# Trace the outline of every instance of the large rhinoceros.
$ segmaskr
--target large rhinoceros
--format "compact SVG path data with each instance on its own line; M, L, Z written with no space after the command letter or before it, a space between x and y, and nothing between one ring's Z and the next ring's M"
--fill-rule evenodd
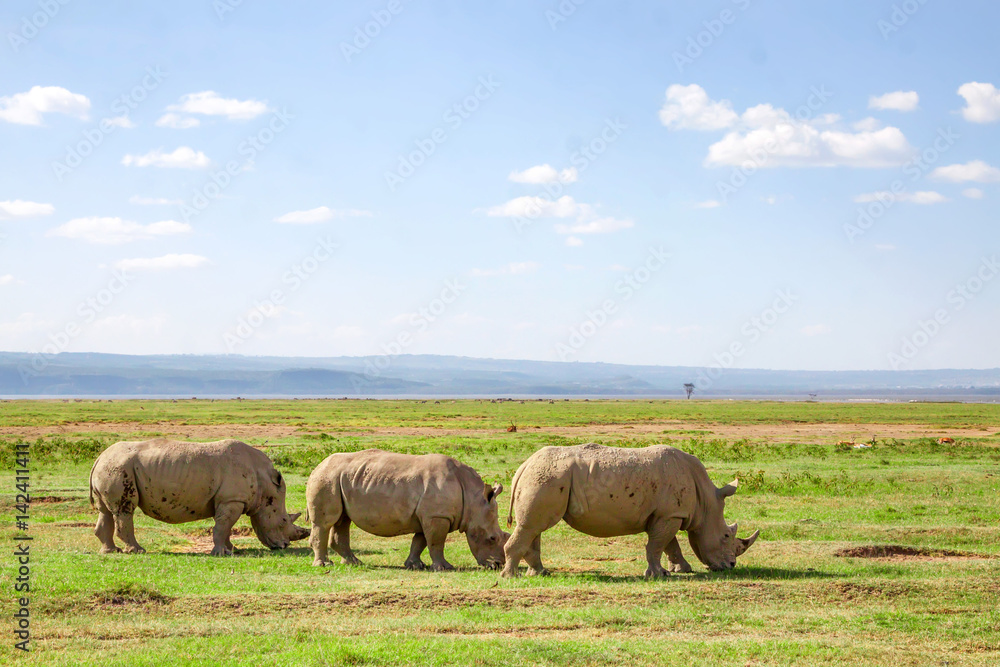
M690 572L691 568L682 555L676 536L677 530L686 530L694 554L713 571L733 568L737 558L753 544L760 531L745 539L737 538L737 524L727 525L723 518L724 499L736 492L737 481L718 489L712 483L703 464L695 457L668 446L629 449L588 444L568 447L545 447L534 454L518 468L513 480L509 526L515 513L518 522L506 545L504 576L517 576L519 563L523 557L529 565L528 574L547 574L540 559L540 534L563 519L573 528L591 536L608 537L647 532L646 558L648 563L646 577L663 577L669 573L661 566L661 555L666 551L670 572Z
M350 548L350 526L352 522L366 532L385 537L413 534L410 553L404 564L407 569L424 570L421 554L428 548L434 571L455 569L445 559L443 551L447 534L456 530L465 533L472 554L481 566L496 569L503 565L503 546L507 536L499 527L496 498L504 487L487 485L471 467L443 455L407 455L371 449L355 453L339 453L329 456L312 473L307 483L307 518L313 523L310 541L315 557L313 566L329 565L328 547L339 554L345 564L361 564Z
M258 539L270 549L286 548L292 541L305 538L309 531L293 524L299 514L288 515L285 505L286 482L268 457L258 449L236 440L196 443L156 439L145 441L118 442L106 449L95 462L90 475L90 503L100 511L95 533L102 544L101 553L120 552L114 541L114 535L124 542L126 553L141 553L145 551L135 540L132 514L138 508L151 518L174 524L215 517L212 555L232 555L231 529L241 515L248 514Z

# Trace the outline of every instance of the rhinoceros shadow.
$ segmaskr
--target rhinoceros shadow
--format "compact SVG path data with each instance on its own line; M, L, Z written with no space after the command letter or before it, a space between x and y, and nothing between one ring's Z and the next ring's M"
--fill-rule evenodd
M832 579L847 576L841 573L825 572L813 568L797 569L770 567L739 567L733 570L718 572L699 570L686 574L671 574L668 578L658 581L682 580L726 580L753 581L803 579ZM572 578L605 583L624 583L648 581L642 574L630 575L612 575L596 570L564 572L553 570L552 574L561 578Z
M313 550L309 547L289 547L282 550L273 551L265 547L243 548L237 547L234 557L269 558L301 558L308 557L311 561L313 557ZM212 557L207 550L203 552L162 552L165 556L188 557ZM354 553L361 555L382 555L384 551L376 550L355 549Z

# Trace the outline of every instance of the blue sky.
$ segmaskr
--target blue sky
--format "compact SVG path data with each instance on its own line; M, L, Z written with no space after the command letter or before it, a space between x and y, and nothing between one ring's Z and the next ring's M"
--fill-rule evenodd
M995 202L1000 193L1000 82L995 37L1000 8L988 2L645 2L373 2L339 3L180 2L139 8L126 2L4 2L0 30L0 350L350 356L402 352L530 359L789 369L1000 367L1000 287L994 255L1000 248Z

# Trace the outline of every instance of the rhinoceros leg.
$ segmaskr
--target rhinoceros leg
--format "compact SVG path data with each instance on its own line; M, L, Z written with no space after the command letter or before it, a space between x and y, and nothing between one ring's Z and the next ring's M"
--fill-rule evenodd
M132 511L118 513L114 515L115 531L117 537L126 545L124 551L127 553L145 553L145 549L139 545L134 534L133 513Z
M351 519L343 514L341 518L336 524L331 532L331 539L330 546L341 556L343 564L350 565L355 565L359 566L364 564L354 554L350 546L350 531Z
M314 553L314 558L313 565L318 567L330 565L332 564L328 557L328 547L333 539L331 534L332 530L332 526L322 526L314 523L311 530L310 543Z
M539 534L531 543L527 552L525 553L524 558L528 566L527 574L530 576L547 576L551 573L543 566L540 556L541 535Z
M668 572L662 567L661 560L662 555L667 546L671 541L675 541L676 533L682 522L678 519L667 519L653 517L647 527L648 540L646 547L646 554L648 567L644 575L648 578L657 578L669 576Z
M234 551L231 542L231 530L243 512L245 504L237 502L230 502L218 505L215 510L215 524L213 530L213 548L210 555L217 556L231 555Z
M665 551L668 562L667 570L670 572L681 573L688 573L692 572L692 567L685 559L681 550L676 536L667 544Z
M94 533L102 544L101 553L119 553L122 551L115 544L113 539L115 527L113 515L109 512L102 509L100 511Z
M427 543L430 557L432 561L431 569L435 571L454 570L454 567L444 558L444 548L447 536L450 530L451 524L450 520L446 518L432 518L426 523L422 523L423 533Z
M532 576L549 574L542 564L540 556L540 536L543 531L537 530L533 531L525 527L528 522L518 523L505 546L505 565L501 575L505 577L515 577L519 576L518 566L523 558L528 564L527 575ZM557 518L555 523L561 520Z
M415 533L411 543L410 553L404 564L404 568L411 570L424 570L426 567L421 559L421 555L428 545L427 539L423 533Z

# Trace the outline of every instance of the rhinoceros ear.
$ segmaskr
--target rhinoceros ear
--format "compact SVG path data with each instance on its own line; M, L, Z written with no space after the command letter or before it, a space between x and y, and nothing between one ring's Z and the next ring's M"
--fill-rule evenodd
M272 469L271 477L271 481L272 481L276 488L280 488L283 482L282 474L276 469Z
M757 530L748 538L738 538L735 556L739 556L746 552L755 541L759 535L759 530Z
M738 479L734 479L732 482L722 487L717 489L718 498L723 499L730 496L734 495L736 493L738 485Z
M484 498L487 503L491 502L495 498L504 490L502 484L497 484L496 486L492 486L488 484L484 484Z
M301 515L301 513L294 513L289 515L289 519L291 523L294 523Z

